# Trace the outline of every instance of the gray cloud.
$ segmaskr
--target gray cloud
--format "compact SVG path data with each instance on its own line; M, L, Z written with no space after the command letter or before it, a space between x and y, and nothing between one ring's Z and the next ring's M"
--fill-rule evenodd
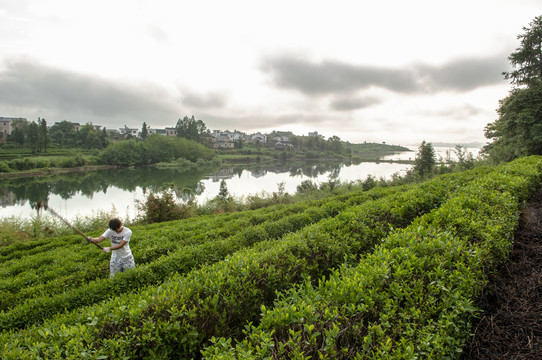
M334 110L341 111L345 111L361 109L365 108L381 103L381 100L374 97L342 97L335 99L330 102L330 108Z
M372 66L357 66L335 61L326 61L315 63L302 59L290 57L280 57L267 60L262 67L263 71L269 73L277 86L297 90L310 95L326 94L336 92L348 92L365 89L374 86L386 88L401 92L408 92L416 90L416 83L412 73L397 69L390 69Z
M507 60L506 56L498 56L500 57L484 58L460 59L450 62L439 67L435 67L424 65L420 65L417 70L426 83L426 86L436 90L447 90L466 91L489 85L503 83L502 71L508 70Z
M120 84L99 78L57 69L40 64L21 61L8 63L0 73L0 104L23 109L34 109L46 117L48 113L56 113L64 119L82 121L99 121L111 123L114 119L130 123L157 120L174 122L180 112L177 105L171 100L167 100L168 94L163 90L155 87Z
M467 91L480 87L502 83L502 71L507 70L506 55L483 58L465 58L456 60L441 66L435 66L420 64L399 68L383 67L367 65L354 65L342 62L325 60L320 62L314 62L304 59L287 56L271 58L263 62L262 71L268 73L276 86L283 88L296 90L308 95L324 95L334 93L349 93L374 87L382 88L399 93L412 94L426 92L451 91Z
M203 94L198 94L193 92L185 91L183 93L183 104L187 106L200 108L217 107L222 107L226 105L228 96L224 93L214 92Z

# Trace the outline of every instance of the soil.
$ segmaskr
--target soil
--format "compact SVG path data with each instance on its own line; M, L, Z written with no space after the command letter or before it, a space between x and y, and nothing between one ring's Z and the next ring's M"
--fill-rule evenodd
M479 322L474 327L474 335L471 341L464 350L461 360L488 359L512 359L516 360L533 359L542 359L542 190L537 195L522 212L512 251L508 262L502 267L498 273L490 278L490 282L483 294L478 305L483 311Z

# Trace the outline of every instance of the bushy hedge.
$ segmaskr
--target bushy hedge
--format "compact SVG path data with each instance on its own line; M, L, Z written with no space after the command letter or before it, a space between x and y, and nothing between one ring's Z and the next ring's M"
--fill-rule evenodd
M487 280L488 274L507 258L518 221L519 210L541 185L541 157L519 160L473 182L435 211L421 217L406 229L392 232L373 253L366 256L355 266L344 265L327 279L316 284L308 281L301 286L284 292L271 308L262 307L261 323L247 327L245 339L236 344L228 337L214 338L214 345L203 352L205 359L262 359L307 358L358 359L364 358L389 359L405 359L424 358L447 359L458 358L471 332L472 319L479 312L473 305Z
M179 158L183 158L195 163L198 159L209 160L214 157L214 152L206 147L194 141L176 137L172 138L159 135L151 135L144 141L139 141L135 139L125 140L111 144L99 154L99 159L101 163L113 165L136 165L153 164L161 162L168 162L173 161Z
M57 244L48 254L40 253L0 266L0 274L5 275L4 280L0 281L1 308L0 319L0 330L23 327L40 321L59 311L91 304L114 295L162 282L174 273L183 273L195 267L215 262L240 249L260 241L275 239L327 217L334 216L341 210L353 204L400 191L401 187L362 192L343 201L333 201L333 198L315 202L311 208L304 203L274 207L275 211L263 209L242 214L208 217L182 222L163 223L160 227L148 227L148 231L135 229L138 236L133 239L134 256L138 267L125 277L121 276L109 279L104 257L97 256L94 248L85 248L81 251L65 242Z
M91 307L68 313L56 315L39 326L16 332L4 332L0 337L0 343L4 344L2 355L7 358L57 357L66 358L92 357L127 358L194 358L212 336L230 336L240 339L247 322L258 321L262 306L272 306L277 291L287 291L292 286L308 278L317 280L345 262L352 264L369 252L393 229L404 227L417 217L436 208L458 189L480 174L472 172L441 177L433 181L344 210L335 218L329 218L285 236L281 240L263 241L249 247L262 233L263 229L249 228L248 243L240 250L223 260L190 272L183 276L174 276L158 287L142 287L139 294L126 294ZM130 271L113 279L120 282L137 275L137 271ZM189 256L195 258L208 256L209 250ZM146 280L142 277L130 278L132 283ZM95 296L93 289L88 289L87 297ZM208 246L217 246L217 242L210 242Z
M86 157L80 154L75 154L77 155L61 158L57 157L49 158L18 158L10 160L0 161L0 173L7 173L11 172L53 168L70 168L83 166L88 164L89 162Z

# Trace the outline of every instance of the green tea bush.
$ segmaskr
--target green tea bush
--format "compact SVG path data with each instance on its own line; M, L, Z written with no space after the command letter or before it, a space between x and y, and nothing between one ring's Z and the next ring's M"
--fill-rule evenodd
M372 253L364 256L357 266L344 265L316 285L311 280L282 293L270 308L262 306L262 316L258 324L247 326L244 339L234 343L235 337L213 338L214 345L203 351L203 357L211 359L237 358L242 359L324 358L342 359L383 358L389 359L438 358L458 358L463 346L470 335L473 317L480 312L473 305L487 281L487 275L507 258L521 206L541 184L540 157L520 160L472 182L434 211L420 217L405 229L392 232ZM530 175L523 176L521 169Z
M90 308L59 315L25 331L1 334L0 343L6 343L3 354L7 357L77 357L87 353L95 357L167 357L188 358L197 357L200 349L213 336L225 336L240 337L247 322L258 320L262 305L271 306L278 291L285 291L303 279L319 279L346 261L351 264L360 256L368 252L392 229L408 222L400 214L410 217L410 221L435 207L477 174L464 174L440 178L421 187L413 186L404 192L365 202L339 214L336 218L326 218L297 232L284 236L281 240L263 241L250 248L254 239L265 238L265 222L260 229L247 228L249 243L241 244L241 249L226 259L190 272L183 276L174 276L159 287L147 287L138 294L125 293L120 297ZM126 283L148 285L147 277L160 272L156 271L139 277L136 269L112 279L109 283L119 285L126 279L131 279ZM204 251L186 255L191 259L208 257L214 251ZM54 310L59 306L44 299L44 312ZM100 293L88 287L81 295L93 297ZM178 260L162 267L162 273L169 273ZM218 260L228 247L218 246ZM216 241L204 244L211 247L219 245ZM233 240L229 246L240 243ZM72 303L67 297L63 303ZM412 210L394 211L399 208Z

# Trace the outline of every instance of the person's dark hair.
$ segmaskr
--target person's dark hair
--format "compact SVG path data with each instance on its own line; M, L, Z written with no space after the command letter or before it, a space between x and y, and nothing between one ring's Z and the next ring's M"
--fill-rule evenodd
M109 221L109 228L113 230L117 230L121 226L121 222L118 218L114 218Z

